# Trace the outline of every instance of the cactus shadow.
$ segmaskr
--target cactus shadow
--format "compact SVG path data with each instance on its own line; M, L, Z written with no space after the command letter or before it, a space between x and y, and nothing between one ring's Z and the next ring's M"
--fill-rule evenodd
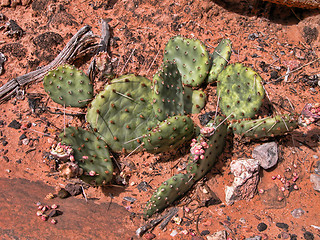
M293 131L286 139L286 146L297 148L301 149L300 148L300 146L304 146L310 149L314 152L317 152L317 147L319 147L320 137L320 129L316 127L313 128L305 132L301 131Z
M208 179L213 177L217 174L222 175L224 174L223 169L230 163L229 161L232 157L234 154L233 149L234 151L234 136L231 134L230 133L227 137L226 143L225 150L218 158L218 160L211 171L206 177Z
M240 0L213 0L214 3L227 10L244 16L250 17L257 16L255 17L266 18L272 22L284 25L293 25L298 23L304 19L310 16L318 15L320 12L319 10L311 10L299 8L289 7L283 5L271 3L266 1L258 0L248 0L244 1Z

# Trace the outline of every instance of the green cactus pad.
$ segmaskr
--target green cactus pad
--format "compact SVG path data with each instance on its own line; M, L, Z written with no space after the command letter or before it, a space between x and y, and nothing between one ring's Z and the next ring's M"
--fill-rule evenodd
M143 139L144 147L147 151L155 153L166 151L173 149L179 146L183 143L189 140L193 137L194 130L194 126L193 122L190 117L184 116L174 116L167 119L160 123L145 135Z
M113 164L106 143L94 134L81 128L69 127L65 129L65 131L60 134L61 142L64 144L71 146L74 151L74 156L75 160L78 164L84 171L80 178L84 181L92 185L99 186L104 185L109 182L110 182L113 176Z
M212 66L209 73L208 80L209 83L215 82L217 79L219 74L225 67L229 61L231 54L232 50L231 45L231 41L228 39L223 39L215 49L213 54L212 55Z
M194 90L190 87L186 86L184 86L184 96L183 94L184 100L184 106L185 114L197 114L201 112L201 111L204 107L206 103L206 94L201 90Z
M155 213L161 211L187 192L193 185L197 181L201 179L212 167L215 163L218 157L223 151L225 144L227 132L227 125L223 117L217 117L216 123L212 120L203 128L202 128L200 136L193 143L193 147L197 144L203 144L202 146L205 151L201 153L193 152L194 148L191 151L187 168L187 174L179 174L172 177L161 185L152 196L148 202L144 211L145 218L149 218ZM203 157L199 156L203 155Z
M272 137L282 135L293 130L298 127L298 123L296 119L292 116L286 114L284 115L278 115L274 117L269 117L261 119L251 120L239 120L234 122L230 124L230 128L232 129L235 134L245 137L253 138L255 139L267 137Z
M260 76L254 71L250 68L246 67L239 63L233 65L229 65L218 75L217 93L220 97L219 105L224 115L231 115L230 119L235 119L250 118L254 117L256 113L259 109L262 103L262 98L263 100L265 92L261 82L262 80Z
M152 196L148 202L144 210L144 217L147 218L151 217L154 213L159 212L168 206L180 197L181 197L191 188L195 181L187 174L177 174L172 177L166 181L162 183L162 184L156 191Z
M200 134L198 138L193 140L191 147L187 169L187 172L193 176L196 181L200 180L206 173L212 169L217 160L219 155L223 152L225 145L227 133L227 124L223 117L220 116L215 119L217 120L212 120L204 127L200 130ZM216 123L213 122L216 121Z
M154 75L153 80L154 81L153 90L152 100L153 108L158 120L161 121L165 120L167 117L176 115L180 114L184 114L183 89L181 78L181 76L177 68L176 64L169 62L165 62L162 66L160 70Z
M45 91L49 94L53 101L64 106L77 107L84 107L92 100L93 96L93 87L90 80L82 71L78 70L74 67L69 65L64 65L59 67L54 70L48 72L48 73L44 78L43 83Z
M135 150L140 144L140 139L147 131L147 129L152 129L158 122L153 111L153 108L151 104L151 82L144 77L131 75L125 75L111 81L111 83L106 85L104 90L98 94L89 106L86 118L94 131L102 137L109 145L113 151L120 151L124 149L130 151Z
M183 83L190 86L195 87L199 87L204 81L208 75L210 66L209 61L209 55L204 44L200 40L196 39L190 39L184 38L180 36L175 36L170 39L167 44L164 51L164 62L169 61L176 63L180 73L181 73Z

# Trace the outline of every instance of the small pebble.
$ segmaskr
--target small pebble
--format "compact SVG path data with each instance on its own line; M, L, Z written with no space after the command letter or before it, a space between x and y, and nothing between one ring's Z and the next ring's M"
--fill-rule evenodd
M211 233L210 232L209 230L203 230L200 234L201 236L205 236Z
M248 39L253 41L254 40L258 38L259 38L259 34L257 33L251 33L250 35L249 33Z
M244 224L246 223L246 219L242 218L240 218L239 221Z
M2 156L5 162L9 162L9 158L6 156Z
M151 233L148 233L144 234L144 239L149 240L153 239L157 236L155 234Z
M287 233L286 232L282 232L281 235L281 239L289 239L290 235Z
M53 224L56 224L57 222L57 220L53 219L52 218L50 222Z
M54 209L53 210L52 209L48 215L48 217L51 217L58 216L58 211Z
M2 143L3 146L5 146L9 143L5 140L3 140Z
M310 91L314 93L316 92L315 88L310 88Z
M255 237L246 238L246 240L261 240L261 236L253 236Z
M70 196L70 193L64 189L63 188L58 192L57 196L58 194L58 197L62 199L66 198Z
M22 144L24 145L28 145L29 143L29 139L27 138L25 138L21 140Z
M305 212L303 209L299 208L295 209L291 212L291 213L294 218L300 218Z
M42 216L43 214L43 212L41 211L37 211L36 214L38 216Z
M266 230L267 229L267 225L264 223L259 223L257 227L258 231L261 232Z
M316 155L313 155L314 160L315 159L316 159L320 158Z
M20 129L21 125L18 121L14 120L7 126L15 129Z
M53 199L55 196L51 193L50 193L46 195L45 198L46 200Z
M276 226L279 228L283 229L288 230L289 227L288 224L284 223L276 223Z
M277 79L278 77L278 72L274 70L270 73L270 78L273 79Z
M132 197L123 197L123 199L131 203L133 203L138 199L136 199Z
M290 240L297 240L297 235L295 234L291 234L290 236Z
M54 209L58 208L58 205L54 204L53 205L52 203L51 208Z
M173 230L170 234L170 236L174 237L175 236L176 236L178 232L175 230Z
M19 138L19 140L23 140L24 139L28 137L24 134L22 134Z
M314 240L314 236L313 233L312 233L308 231L306 231L306 233L305 231L303 235L306 240Z
M137 185L137 187L140 193L141 191L145 192L149 190L149 189L153 189L152 188L147 182L143 181Z
M193 240L203 240L203 238L202 237L194 236L190 239Z
M78 195L82 193L82 189L80 185L78 184L73 184L69 183L65 186L65 190L71 194L73 196L74 196Z

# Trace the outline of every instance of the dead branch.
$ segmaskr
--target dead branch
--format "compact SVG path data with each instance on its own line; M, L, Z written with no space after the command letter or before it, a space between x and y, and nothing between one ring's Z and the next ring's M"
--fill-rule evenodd
M40 68L36 70L8 81L7 83L0 87L0 104L10 99L14 95L15 95L18 89L25 86L30 83L35 82L41 79L45 76L47 72L56 67L62 64L70 62L80 55L83 55L89 51L96 51L102 45L97 42L96 38L99 38L92 33L90 26L84 26L74 35L55 59L47 65Z

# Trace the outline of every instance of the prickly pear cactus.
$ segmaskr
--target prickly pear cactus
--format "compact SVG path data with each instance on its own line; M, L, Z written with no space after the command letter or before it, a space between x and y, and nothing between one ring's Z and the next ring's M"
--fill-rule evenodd
M195 182L199 180L212 168L216 161L218 156L221 154L225 145L225 140L227 133L227 125L223 117L218 117L215 124L214 121L210 121L207 125L200 130L201 133L197 139L193 141L186 174L178 174L165 181L156 191L148 202L144 211L145 218L149 218L155 213L161 211L187 192L192 187Z
M144 210L144 217L147 218L151 217L154 213L159 212L168 206L180 197L182 197L193 185L196 181L188 174L177 174L172 177L166 181L162 183L162 184L156 191L152 196L148 202Z
M197 139L193 139L191 146L188 165L187 168L187 172L191 174L197 182L199 180L213 167L217 160L219 155L223 152L225 145L227 134L227 123L224 117L219 116L214 120L212 120L202 128L200 130L200 134Z
M128 151L134 150L141 145L141 141L140 140L147 131L152 129L158 122L155 116L151 103L151 82L144 77L132 75L125 75L111 81L111 83L106 85L104 90L98 94L89 106L86 117L92 128L103 139L107 142L113 151L120 151L124 149Z
M193 122L190 117L184 116L174 116L168 118L160 123L146 134L142 140L143 144L144 142L143 148L149 152L157 153L167 151L171 149L178 147L183 143L189 140L193 137L194 130L194 126Z
M90 80L82 71L78 70L74 67L69 65L63 65L49 72L44 78L43 83L45 91L47 92L54 102L58 103L64 106L79 107L84 107L92 100L93 96L93 87Z
M271 137L282 135L295 129L298 125L296 118L288 114L283 115L278 115L274 117L269 117L261 119L251 120L239 120L234 122L230 126L235 134L245 137L253 138L258 139L258 138Z
M217 79L219 74L225 67L228 63L232 52L231 41L228 39L223 39L215 49L213 54L212 55L212 66L209 73L208 80L209 83L215 82Z
M169 62L165 62L158 72L154 75L153 80L153 88L152 103L154 111L158 120L162 121L166 119L167 117L176 115L180 114L184 114L183 88L180 74L176 65L176 64Z
M184 38L180 36L175 36L170 39L167 44L165 48L164 55L164 62L169 61L176 63L180 73L181 73L183 83L190 86L195 87L199 87L204 81L209 71L210 63L209 59L209 55L204 44L200 40L196 39L190 39Z
M61 143L71 146L74 151L74 157L79 166L83 169L83 173L79 178L92 185L100 186L110 182L113 176L113 164L109 152L108 147L105 142L98 137L93 133L85 130L81 128L69 127L65 129L65 132L60 133Z
M239 63L235 63L237 64L229 65L218 75L217 94L220 98L219 104L220 108L225 115L230 115L230 119L235 119L250 118L254 117L261 105L264 97L265 93L263 86L261 82L262 80L258 73L257 73L250 68L246 67Z

